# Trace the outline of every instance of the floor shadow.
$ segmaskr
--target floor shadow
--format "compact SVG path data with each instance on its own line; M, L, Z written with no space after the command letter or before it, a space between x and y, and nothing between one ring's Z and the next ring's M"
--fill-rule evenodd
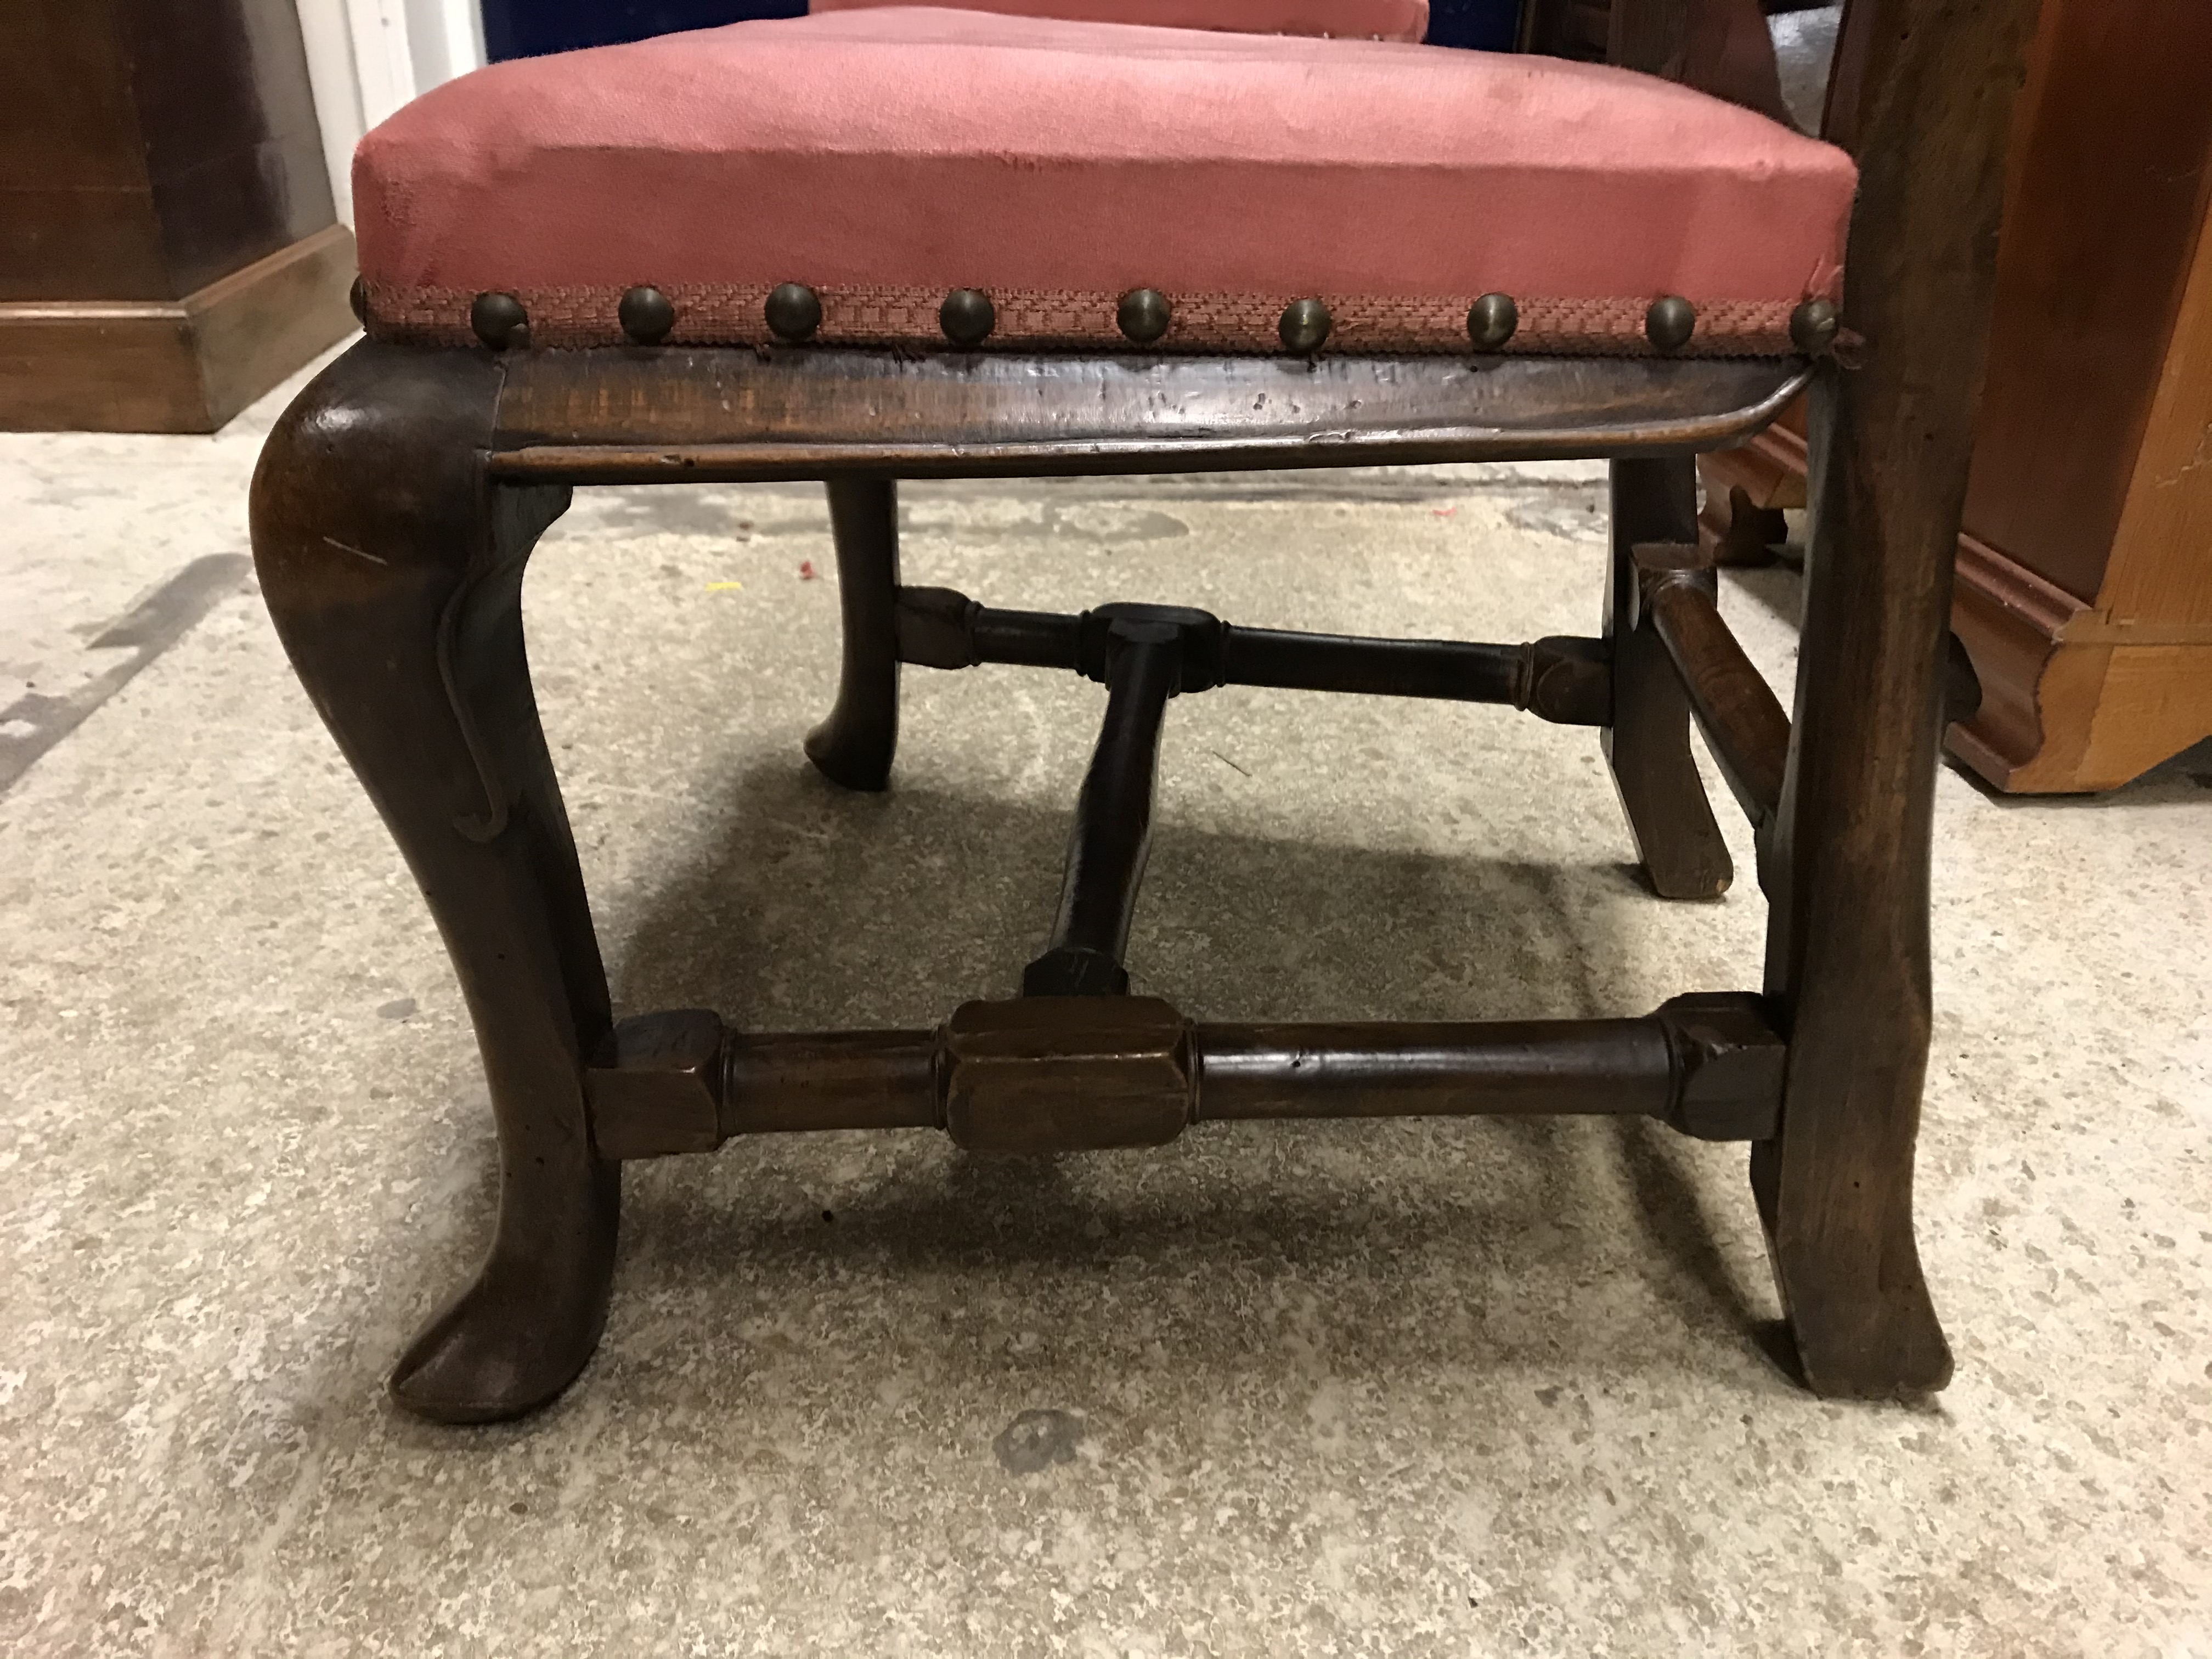
M1727 572L1730 587L1745 594L1795 631L1802 627L1804 582L1802 570L1781 562L1762 567L1730 567Z
M1498 1119L1433 1124L1202 1125L1162 1153L1099 1155L1115 1163L970 1158L932 1136L761 1141L731 1146L712 1164L670 1162L633 1170L625 1224L625 1279L680 1297L741 1271L750 1300L794 1296L827 1273L908 1285L942 1273L1036 1273L1080 1282L1105 1260L1145 1270L1171 1299L1194 1267L1264 1280L1360 1280L1359 1343L1385 1310L1421 1323L1407 1299L1433 1294L1433 1278L1463 1282L1467 1296L1509 1298L1528 1272L1574 1280L1626 1270L1663 1282L1691 1324L1753 1342L1759 1316L1710 1239L1691 1176L1655 1144L1672 1132L1638 1122ZM711 1006L751 1029L932 1025L969 997L1008 995L1043 939L1056 896L1067 816L1015 800L923 787L855 796L830 787L793 757L732 778L698 854L653 891L610 953L618 1007ZM1158 830L1130 959L1136 987L1206 1018L1474 1019L1644 1012L1598 1006L1591 966L1619 949L1623 907L1656 903L1615 864L1556 866L1207 831L1170 823ZM841 1142L883 1168L864 1200L824 1214L819 1148ZM1624 1203L1644 1212L1643 1249L1622 1247ZM1136 1158L1153 1158L1158 1176L1126 1177ZM1220 1360L1218 1330L1193 1345ZM1594 1363L1615 1345L1592 1334Z
M764 764L732 781L703 852L650 895L624 940L608 942L616 1000L622 1010L704 1005L754 1029L793 1024L933 1024L963 1000L1012 994L1023 964L1043 947L1057 896L1068 815L1018 801L924 787L861 796L836 789L802 766ZM1611 862L1559 866L1205 831L1170 823L1157 829L1128 958L1134 988L1206 1018L1465 1019L1583 1016L1647 1012L1598 1006L1591 966L1620 948L1615 919L1625 905L1650 903L1628 866Z

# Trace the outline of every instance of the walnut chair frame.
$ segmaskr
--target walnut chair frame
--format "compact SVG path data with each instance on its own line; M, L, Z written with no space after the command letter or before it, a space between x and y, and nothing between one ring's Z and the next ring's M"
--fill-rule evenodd
M265 599L298 674L403 850L438 922L476 1024L501 1150L498 1223L482 1270L400 1359L391 1386L407 1409L450 1422L501 1419L544 1405L577 1376L601 1334L610 1292L623 1159L708 1150L742 1133L836 1127L940 1127L973 1149L1042 1151L1157 1145L1200 1118L1501 1113L1644 1113L1697 1136L1750 1143L1752 1185L1806 1383L1826 1395L1890 1396L1941 1389L1952 1364L1917 1257L1911 1170L1930 1026L1927 879L1952 563L1982 365L2008 110L2035 0L1854 0L1865 93L1840 351L1782 359L1065 356L624 347L554 352L356 344L306 389L271 434L252 489L252 535ZM838 551L845 635L842 685L807 754L847 787L884 787L893 756L900 664L1026 663L1083 672L1108 686L1105 724L1079 802L1057 925L1014 1000L969 1003L937 1031L759 1035L691 1011L615 1021L573 842L532 696L519 600L527 556L580 483L825 479ZM1142 869L1159 729L1169 698L1227 682L1492 702L1599 729L1644 870L1662 896L1713 897L1732 873L1688 746L1695 718L1755 829L1771 938L1760 992L1686 995L1640 1019L1433 1024L1206 1024L1127 989L1121 959ZM1614 544L1602 636L1501 646L1283 635L1165 607L1111 605L1076 617L1007 611L896 580L894 479L1319 466L1565 456L1611 459ZM1722 623L1697 548L1692 456L1747 440L1809 384L1814 398L1814 526L1793 720ZM1737 0L1647 0L1643 9L1680 29Z

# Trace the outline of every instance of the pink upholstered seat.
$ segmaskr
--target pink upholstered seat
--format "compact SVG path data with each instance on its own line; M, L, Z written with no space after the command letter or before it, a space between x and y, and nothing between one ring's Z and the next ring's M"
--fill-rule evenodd
M1127 24L1248 33L1372 39L1417 42L1425 35L1428 17L1427 0L957 0L960 9L1001 14ZM816 13L896 5L900 0L811 0L810 10Z
M1463 350L1468 301L1494 290L1519 302L1516 350L1639 350L1648 301L1680 294L1698 307L1692 351L1786 352L1789 311L1807 296L1834 297L1855 172L1844 155L1751 112L1651 77L1536 57L1480 54L1406 44L1207 33L918 8L854 9L495 65L448 83L404 108L362 142L354 173L361 258L374 334L465 343L471 298L489 289L519 296L538 346L619 341L617 302L630 285L653 284L676 303L675 342L766 341L763 301L775 283L804 283L821 295L821 343L938 342L938 303L955 286L987 291L998 310L989 347L1117 346L1115 296L1142 286L1168 295L1175 321L1158 349L1278 351L1275 320L1287 301L1319 296L1336 318L1331 349Z

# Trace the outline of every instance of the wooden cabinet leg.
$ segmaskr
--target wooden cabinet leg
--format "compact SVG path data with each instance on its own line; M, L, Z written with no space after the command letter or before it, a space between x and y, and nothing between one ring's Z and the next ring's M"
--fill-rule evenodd
M1697 537L1694 467L1689 458L1615 459L1611 465L1613 548L1603 628L1613 653L1613 717L1601 738L1644 869L1656 893L1670 899L1712 899L1724 893L1732 880L1733 866L1691 750L1689 701L1663 644L1650 626L1632 627L1637 577L1631 550L1639 543L1693 544Z
M532 544L568 502L565 487L497 487L483 473L501 370L480 352L410 350L363 342L317 378L282 418L265 447L252 492L252 539L264 593L295 669L399 845L437 920L475 1024L499 1133L501 1185L495 1240L477 1276L407 1349L391 1380L398 1403L422 1415L458 1423L513 1417L548 1401L573 1379L591 1355L605 1322L618 1213L618 1168L595 1155L585 1114L581 1068L611 1029L608 994L579 867L529 681L520 604L523 567Z
M847 788L876 792L886 787L896 748L898 712L899 662L896 617L898 578L896 481L889 478L858 477L830 479L827 486L838 566L842 632L842 662L837 700L830 715L805 740L806 755L825 776Z

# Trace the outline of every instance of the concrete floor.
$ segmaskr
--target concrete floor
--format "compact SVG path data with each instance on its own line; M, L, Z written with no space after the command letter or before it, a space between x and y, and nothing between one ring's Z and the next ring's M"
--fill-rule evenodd
M2008 802L1942 778L1936 867L1936 1038L1922 1163L1921 1241L1960 1364L1953 1389L1924 1409L1829 1405L1799 1393L1770 1356L1776 1313L1739 1152L1628 1121L1210 1127L1159 1153L1012 1164L969 1160L933 1135L769 1141L631 1170L613 1316L598 1359L556 1407L520 1425L446 1431L396 1413L381 1376L408 1333L462 1281L486 1237L494 1152L470 1035L435 938L400 862L285 666L243 563L245 485L273 399L216 438L0 437L0 905L7 942L0 1039L0 1650L11 1655L2212 1655L2212 755L2200 751L2100 800ZM930 1023L964 997L1006 992L1049 920L1064 826L1101 694L1034 671L911 672L902 763L887 797L841 796L798 753L833 680L836 596L819 493L800 488L591 492L548 538L526 597L541 690L622 1005L714 1005L755 1025ZM1170 723L1157 850L1132 955L1138 983L1201 1014L1466 1017L1644 1012L1677 990L1755 986L1764 906L1747 884L1717 906L1667 906L1641 893L1593 736L1502 712L1228 690L1178 702ZM1200 603L1247 623L1510 639L1591 629L1602 558L1601 471L1575 467L910 489L908 575L1038 607L1137 597ZM1788 673L1796 581L1781 571L1729 583L1723 605L1770 672Z

